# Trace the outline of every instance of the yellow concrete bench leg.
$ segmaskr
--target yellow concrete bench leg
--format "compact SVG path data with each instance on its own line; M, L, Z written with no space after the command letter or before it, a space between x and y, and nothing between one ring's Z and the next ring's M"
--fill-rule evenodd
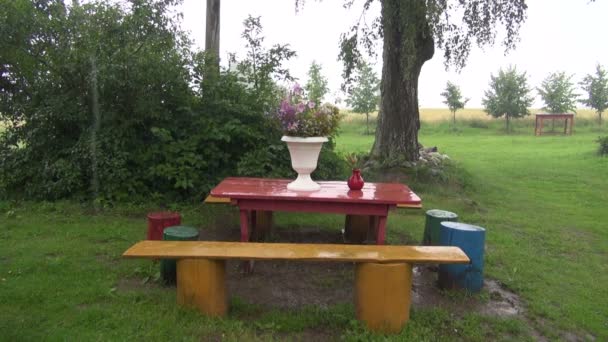
M226 284L225 260L207 259L181 259L177 261L177 301L178 305L195 307L202 313L209 316L225 316L227 312L228 306Z
M412 285L412 265L407 263L358 263L356 267L355 280L355 298L357 319L365 324L367 328L373 331L389 333L397 333L402 329L409 319Z

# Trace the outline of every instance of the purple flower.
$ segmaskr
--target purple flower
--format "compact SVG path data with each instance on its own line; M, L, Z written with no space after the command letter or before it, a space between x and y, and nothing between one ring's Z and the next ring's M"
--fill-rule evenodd
M287 101L283 100L280 107L279 112L279 116L287 117L291 117L295 115L296 113L296 107L292 105Z
M285 134L296 136L322 136L330 134L335 130L335 122L330 120L333 112L333 108L326 105L319 105L313 101L311 101L304 96L304 91L300 85L295 83L285 98L280 102L278 107L275 112L276 117Z
M302 103L300 103L296 105L296 113L298 114L304 112L306 109L306 104Z
M290 108L291 107L289 101L287 100L283 100L281 103L280 110L281 112L286 113Z

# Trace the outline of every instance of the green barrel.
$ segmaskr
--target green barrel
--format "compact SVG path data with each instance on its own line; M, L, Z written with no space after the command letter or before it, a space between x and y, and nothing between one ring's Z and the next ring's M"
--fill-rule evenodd
M196 228L187 226L172 226L164 229L163 236L163 240L168 241L194 241L198 240L199 234L198 230ZM166 284L176 284L176 259L162 259L160 264L161 268L161 276L163 280Z
M451 221L455 222L458 221L458 215L452 212L438 209L434 209L426 211L426 217L425 228L423 238L423 245L439 245L440 241L441 222L446 221Z

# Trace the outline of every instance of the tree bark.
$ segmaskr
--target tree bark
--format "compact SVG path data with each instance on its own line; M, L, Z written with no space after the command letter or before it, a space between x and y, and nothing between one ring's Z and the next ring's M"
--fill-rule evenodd
M214 60L212 61L215 67L219 70L219 62L220 40L220 0L207 0L206 9L206 26L205 49L209 54L209 56L213 56Z
M90 63L91 67L90 80L91 102L92 121L90 145L91 163L91 171L92 175L91 180L91 187L93 194L92 198L93 202L93 206L96 213L99 211L99 208L97 200L99 196L99 192L100 188L99 184L98 161L98 152L99 154L97 137L100 127L100 119L101 121L99 106L98 70L96 64L96 60L94 56L90 56Z
M383 55L383 65L381 87L381 101L374 144L372 148L372 157L383 160L398 160L417 161L419 157L418 133L420 126L418 102L418 80L422 65L434 55L434 43L429 25L426 19L426 6L424 0L382 0L382 19L384 40Z

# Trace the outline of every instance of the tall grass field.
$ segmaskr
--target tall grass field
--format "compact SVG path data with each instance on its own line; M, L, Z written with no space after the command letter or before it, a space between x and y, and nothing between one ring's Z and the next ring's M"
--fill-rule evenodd
M176 307L175 288L164 287L157 280L159 266L147 260L124 260L120 256L128 247L145 236L145 214L156 206L123 204L94 213L86 203L36 203L0 202L0 341L74 340L79 341L280 341L335 340L358 341L532 341L537 340L608 341L608 158L597 156L597 137L608 133L599 129L593 113L581 111L577 114L573 136L562 136L556 123L555 133L539 137L533 136L533 118L514 120L512 133L505 133L504 120L491 119L478 110L459 110L455 127L447 110L422 109L421 143L427 147L434 146L449 156L455 166L458 183L409 184L423 200L424 210L395 211L389 215L387 235L389 244L399 235L408 235L413 243L419 243L423 235L425 209L440 208L458 213L460 220L486 228L485 277L499 282L503 288L519 296L523 310L512 317L492 317L465 307L453 311L439 307L413 308L409 325L397 336L386 336L369 333L356 321L352 303L323 307L312 305L290 310L276 308L262 309L242 298L232 298L230 314L225 319L207 318L195 311ZM228 206L194 205L169 205L182 213L183 223L205 229L219 223L238 226L237 212ZM351 113L346 115L335 145L340 152L368 152L373 142L373 134L365 134L365 116ZM320 215L276 214L277 229L312 226L328 231L340 229L344 218ZM456 304L491 300L493 294L485 290L477 295L446 292L441 295Z

